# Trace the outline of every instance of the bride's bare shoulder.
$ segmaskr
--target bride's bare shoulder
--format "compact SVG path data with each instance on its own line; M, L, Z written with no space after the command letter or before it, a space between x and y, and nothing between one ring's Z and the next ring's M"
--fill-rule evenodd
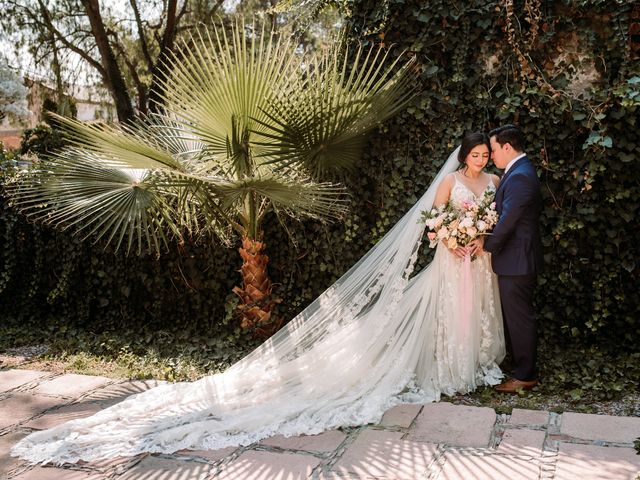
M455 180L455 173L448 173L440 183L437 188L434 202L434 206L439 206L448 202Z
M494 174L490 174L491 179L493 183L496 188L499 186L500 180L501 180L499 176Z
M450 187L452 187L455 181L455 178L456 172L451 172L446 175L442 181L440 185L446 185Z

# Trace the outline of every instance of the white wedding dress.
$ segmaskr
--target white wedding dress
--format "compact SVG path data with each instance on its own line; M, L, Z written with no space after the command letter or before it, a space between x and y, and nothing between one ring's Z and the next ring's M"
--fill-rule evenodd
M409 280L423 235L420 212L431 207L438 183L457 166L457 148L422 198L353 268L268 341L224 372L189 383L166 384L131 397L92 416L29 435L15 446L11 453L34 463L70 463L150 452L170 453L184 448L210 449L249 444L272 435L316 434L328 429L378 422L386 410L400 402L437 402L442 394L471 391L479 385L498 383L502 375L497 365L506 353L496 277L492 274L488 254L465 266L445 248L438 247L433 262ZM452 190L451 201L461 202L474 194L458 182Z

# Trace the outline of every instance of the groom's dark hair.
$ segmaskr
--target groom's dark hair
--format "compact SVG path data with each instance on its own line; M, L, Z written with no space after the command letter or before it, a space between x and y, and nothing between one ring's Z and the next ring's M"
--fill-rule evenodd
M489 138L495 137L497 142L502 146L507 143L509 143L513 149L519 152L523 152L525 148L525 138L521 130L516 126L512 124L508 124L494 129L489 132Z

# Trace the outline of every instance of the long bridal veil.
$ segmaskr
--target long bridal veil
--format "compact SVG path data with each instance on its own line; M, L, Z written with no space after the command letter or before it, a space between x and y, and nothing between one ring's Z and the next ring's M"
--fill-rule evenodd
M411 209L361 260L274 336L226 371L191 383L166 384L128 398L124 401L92 416L29 435L13 448L11 453L35 463L63 463L133 455L144 452L173 452L184 448L215 449L233 445L245 445L275 434L292 435L318 433L331 428L377 422L388 408L403 401L425 402L438 400L441 393L433 379L432 363L436 346L432 317L434 290L434 261L409 281L423 236L423 224L419 221L421 211L431 207L438 183L458 165L456 149L449 157L427 191Z

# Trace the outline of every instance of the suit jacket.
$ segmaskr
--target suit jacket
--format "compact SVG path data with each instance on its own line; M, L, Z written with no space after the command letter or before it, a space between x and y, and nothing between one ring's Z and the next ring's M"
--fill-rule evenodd
M492 254L492 266L495 273L499 275L535 275L541 271L543 262L542 247L539 225L539 219L542 208L542 200L540 190L540 183L534 167L526 156L515 162L502 179L495 195L496 209L499 215L499 219L492 232L485 240L484 249Z

